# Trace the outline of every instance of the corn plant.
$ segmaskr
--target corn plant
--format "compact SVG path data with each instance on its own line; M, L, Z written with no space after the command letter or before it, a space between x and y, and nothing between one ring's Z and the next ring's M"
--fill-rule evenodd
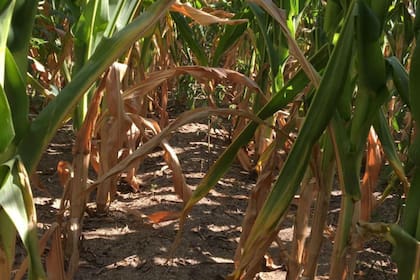
M243 248L236 251L243 254L233 278L239 278L245 270L245 278L251 277L257 271L260 258L268 246L275 238L275 232L291 199L298 189L298 184L302 188L307 188L301 181L308 162L311 162L311 171L316 178L320 189L314 222L307 249L309 256L306 260L298 259L290 261L288 278L293 279L301 274L312 279L316 267L313 263L318 253L328 204L325 200L331 188L334 162L330 151L335 150L339 176L344 194L341 216L332 259L331 278L348 277L354 268L354 253L352 246L358 247L351 237L351 232L360 230L355 221L368 219L372 208L371 202L372 182L379 171L368 169L369 165L378 165L378 152L367 158L367 168L361 194L359 188L359 172L366 139L372 144L367 149L373 153L379 147L374 142L375 133L369 128L373 125L381 140L384 151L400 180L407 188L408 182L386 125L381 107L389 96L385 84L386 76L393 75L394 82L401 91L401 99L406 100L408 84L404 70L391 58L384 59L380 49L387 12L401 7L400 2L392 6L388 3L375 4L363 1L343 3L330 1L326 7L325 30L330 39L340 26L340 38L324 73L319 89L316 80L312 80L319 93L314 96L306 117L306 122L311 123L311 133L305 134L305 123L268 199L253 228L254 237L246 242ZM188 212L189 207L215 184L229 161L233 159L232 155L238 151L239 141L243 140L242 145L248 141L255 128L250 124L237 138L238 143L234 142L211 169L212 172L205 177L184 211ZM400 275L416 273L415 267L409 256L403 259L410 264L408 271L401 258L402 234L395 225L387 226L369 225L363 224L363 233L368 227L373 233L378 234L378 229L391 231L394 237L387 236L395 245L395 256L401 270ZM325 125L316 133L310 116L311 108L316 112L322 105L315 105L317 95L326 94L330 90L344 94L336 100L338 107L332 107L330 117L317 113L312 117ZM310 147L316 142L321 134L323 151L322 161L309 159L309 150L305 150L304 146ZM275 9L270 1L261 1L260 5L275 17ZM322 133L326 128L329 118L333 118L328 130L332 140L327 141ZM269 103L278 105L277 109L281 109L284 104L274 97ZM356 211L360 198L362 202L362 214L359 218ZM351 41L354 31L357 35L355 39L356 43L353 49ZM342 26L341 15L348 14ZM307 207L308 199L304 199L303 207ZM387 72L384 65L393 65ZM302 164L302 173L295 169ZM295 236L300 228L298 223L295 229ZM303 136L305 143L300 146L300 140ZM300 173L297 179L290 175ZM351 59L352 54L356 54L357 59ZM323 166L318 170L313 164ZM413 240L405 240L414 246ZM279 92L284 96L285 88ZM274 213L284 212L276 217ZM302 249L292 249L300 253ZM328 81L332 77L336 82ZM302 189L302 198L306 192ZM339 113L334 116L335 109ZM339 52L340 61L336 56ZM260 116L265 112L261 109ZM262 230L267 225L267 231ZM255 252L261 252L256 257ZM327 103L327 98L322 101ZM355 24L357 29L353 30Z
M388 82L392 79L398 92L413 112L415 106L410 96L415 90L414 79L410 79L398 60L384 57L381 49L389 10L395 9L396 3L358 0L354 1L329 1L325 9L324 29L327 45L320 47L311 59L305 58L294 39L286 18L272 1L253 1L252 8L258 16L265 17L271 16L280 26L288 45L287 49L303 67L285 85L275 84L280 63L274 54L270 59L273 76L266 82L273 91L265 105L254 107L258 112L256 118L245 111L237 110L200 109L182 114L177 120L161 130L154 129L156 135L101 176L90 188L95 187L129 167L157 146L178 127L196 118L220 113L247 116L252 120L239 132L232 143L211 168L187 202L180 218L181 225L185 223L188 212L195 203L208 193L230 166L240 150L255 135L260 123L273 129L273 121L263 122L288 105L305 89L308 104L302 103L305 120L300 126L295 114L288 121L283 117L277 117L275 122L285 126L277 130L276 139L262 151L257 162L260 174L257 186L250 198L249 211L244 222L244 232L236 254L237 266L230 279L250 279L258 271L260 262L270 244L275 240L282 220L295 194L300 192L302 201L299 205L294 242L292 247L294 258L289 260L289 279L295 279L301 275L310 278L314 277L328 208L328 197L332 188L334 176L337 172L343 196L340 216L331 259L330 277L335 279L351 277L354 269L356 251L367 237L373 234L385 237L394 245L394 258L398 265L400 278L407 279L418 273L417 230L416 188L413 189L416 177L412 178L408 196L403 228L395 224L366 223L372 210L371 193L377 171L367 169L365 182L361 187L359 175L366 143L370 144L368 150L374 154L367 157L367 162L379 162L374 150L378 148L375 134L380 139L383 150L399 179L408 187L408 183L403 165L399 159L383 111L383 106L390 97ZM292 142L293 144L276 180L272 186L274 155L273 151ZM309 223L305 213L314 194L317 198L310 237L302 236L303 228ZM208 62L189 36L185 35L197 60L206 65ZM299 132L295 140L285 137L294 127L298 127ZM173 75L156 74L156 83L165 81ZM180 17L174 16L175 22L182 28L187 28ZM362 217L358 212L360 200L364 203ZM310 179L314 177L318 190L316 194ZM235 27L225 33L238 31L239 27ZM415 66L415 50L411 68ZM415 144L412 151L415 159ZM215 55L217 63L221 59Z
M139 165L146 155L159 145L165 152L164 159L172 170L175 191L185 203L182 213L166 213L167 216L180 217L181 230L192 207L211 190L237 158L247 170L257 170L258 180L250 195L242 233L235 257L235 269L228 279L251 279L259 271L262 258L273 241L281 244L277 236L281 223L295 195L300 194L288 267L288 279L314 278L335 175L342 193L341 209L331 258L330 279L352 278L357 254L365 240L372 236L384 237L394 245L393 257L398 266L400 279L419 279L419 179L419 136L403 144L410 147L407 162L400 159L406 148L396 149L386 112L391 95L413 115L415 132L420 122L417 79L419 68L419 15L412 22L410 3L418 14L420 7L417 1L332 0L317 5L308 1L287 1L255 0L218 3L215 10L202 10L205 1L194 1L195 7L176 1L144 1L140 4L134 1L59 1L72 11L74 38L75 61L63 64L66 79L65 86L30 123L28 116L28 98L26 91L27 54L37 6L33 1L0 1L0 114L2 121L0 137L0 275L10 277L17 233L28 250L30 279L44 279L45 275L39 256L45 245L45 235L38 248L35 212L27 173L34 171L43 151L60 125L76 111L74 122L77 132L73 163L61 167L65 187L59 224L53 226L47 235L54 238L46 260L47 275L58 279L71 278L77 269L79 256L78 248L88 196L93 189L97 189L97 209L105 212L115 193L115 186L123 172L135 191L139 189L135 176ZM182 124L214 115L235 115L234 139L192 193L184 180L180 164L167 139ZM403 183L407 196L402 225L370 222L370 215L378 202L371 197L385 156L392 167L395 180ZM171 123L166 112L170 89L180 75L188 75L202 84L211 106L185 112ZM315 20L320 25L310 43L299 44L297 37L301 29L301 18L310 23L305 14L311 6L321 10ZM232 86L234 95L222 109L212 100L215 87L221 84ZM91 163L100 178L88 185L88 168ZM256 159L251 160L243 147L249 145L253 140ZM366 166L362 182L359 174L365 158ZM288 155L285 162L277 155L281 149ZM63 248L69 259L69 267L64 267ZM237 15L216 9L218 4ZM150 113L160 116L159 122L149 117ZM312 206L316 209L311 220L308 213ZM214 40L215 46L208 48L208 38ZM61 233L67 241L61 249ZM228 68L244 69L245 75ZM215 23L228 25L204 27ZM185 67L184 63L200 64ZM309 236L304 230L311 226ZM177 54L183 49L185 56ZM247 77L254 74L255 81ZM22 23L20 17L29 19Z
M1 117L2 121L1 140L1 221L1 260L0 274L5 277L9 277L13 262L16 236L16 230L26 247L30 258L29 265L29 279L41 279L45 278L39 254L36 230L36 216L27 173L33 172L46 146L58 128L84 94L104 71L129 47L147 32L166 12L174 1L160 1L152 5L130 24L121 29L112 36L108 34L100 40L95 50L78 73L53 101L49 103L30 124L28 118L28 97L25 90L26 86L27 53L33 25L33 20L37 10L37 1L2 1L0 6L1 14L0 20L2 29L1 44L0 74L1 80ZM25 17L25 21L20 20Z
M331 261L330 278L335 279L343 279L352 275L354 268L355 249L359 246L355 240L365 237L370 233L382 235L394 245L394 256L399 268L399 277L404 280L418 275L418 242L416 238L417 208L412 201L417 200L415 182L417 176L412 177L404 220L405 230L394 224L389 225L357 222L361 218L358 214L359 202L362 197L359 174L366 142L372 125L379 134L385 152L402 182L407 182L402 165L398 158L393 142L389 141L390 133L384 125L382 106L390 96L386 80L393 75L394 83L399 85L401 90L409 88L412 95L416 91L415 80L408 80L400 67L393 64L387 69L389 61L384 58L381 48L387 14L393 4L389 1L329 1L326 8L324 26L327 35L335 45L333 49L320 81L311 67L305 69L317 91L312 97L304 122L277 179L257 216L240 252L240 256L235 272L231 275L232 279L249 279L257 272L260 260L275 237L290 202L299 189L309 187L301 184L315 147L322 137L324 149L323 161L319 162L324 170L330 170L334 160L330 153L334 152L340 184L343 194L340 216ZM186 215L194 204L208 192L217 182L231 163L241 146L247 143L255 132L257 125L251 122L235 139L208 172L185 207L181 219L181 224L185 223ZM291 84L280 89L258 113L259 118L265 119L287 104L287 90L294 89L292 85L295 81L291 80ZM285 24L276 7L271 1L255 1L281 23ZM301 268L294 269L292 279L302 274L309 277L314 277L314 266L303 263ZM333 173L327 172L325 177L317 177L325 196L331 188ZM320 227L314 229L309 244L320 238L314 238ZM418 158L414 142L412 149L413 158ZM296 53L292 54L302 60L302 65L309 64ZM339 33L338 41L332 41L334 33ZM409 254L403 255L403 250L408 250L408 246L412 246ZM411 67L410 76L414 77L416 69ZM402 98L406 100L407 92L400 92ZM410 109L415 111L414 104L409 100ZM320 225L325 224L324 218L320 217ZM311 168L313 174L317 174L317 169ZM412 62L416 61L416 50Z

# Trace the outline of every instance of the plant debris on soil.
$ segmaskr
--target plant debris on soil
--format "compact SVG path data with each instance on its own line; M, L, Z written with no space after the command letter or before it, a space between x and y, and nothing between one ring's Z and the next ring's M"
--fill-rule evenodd
M171 254L172 246L178 231L178 220L153 223L148 216L159 211L180 211L183 205L182 200L175 195L171 180L171 171L166 166L162 158L162 152L158 149L142 163L138 177L142 182L140 192L133 192L131 188L121 180L118 187L118 195L111 205L107 216L86 216L84 220L82 239L80 251L80 266L75 279L223 279L234 270L233 257L240 237L241 225L247 205L247 198L256 181L255 174L243 170L236 162L213 190L192 209L185 227L179 247ZM206 121L186 125L177 131L169 141L177 153L188 185L194 190L211 165L229 144L229 134L222 126L209 129ZM74 137L69 125L60 129L45 153L39 165L38 173L42 186L34 189L34 193L40 230L49 228L55 220L63 190L59 182L56 170L57 163L61 160L71 161L71 151ZM379 240L373 240L366 243L363 251L359 254L355 279L396 279L396 266L391 260L391 245ZM295 208L293 204L279 234L285 248L273 245L269 252L274 265L262 266L266 269L258 274L254 279L285 279L286 267L284 260L284 253L293 236L293 221ZM340 203L340 191L336 190L332 194L330 210L318 271L318 279L327 279L334 229L337 222ZM395 221L397 209L388 206L380 209L381 217L389 222Z

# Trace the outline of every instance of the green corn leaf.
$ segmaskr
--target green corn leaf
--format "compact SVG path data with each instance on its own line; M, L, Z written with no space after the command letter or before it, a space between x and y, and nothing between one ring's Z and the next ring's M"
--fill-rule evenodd
M0 164L4 159L2 154L6 152L13 140L15 136L15 131L13 126L13 122L11 113L7 98L2 86L0 84L0 118L1 122L0 137Z
M372 9L366 4L364 0L360 0L358 3L359 9L356 23L357 25L356 40L358 48L358 58L359 86L366 87L371 90L376 91L383 87L386 79L385 73L385 62L382 54L380 38L382 31L381 27L382 23Z
M184 207L183 216L181 220L181 224L192 207L211 190L211 188L215 186L220 178L226 173L234 160L239 149L250 141L254 134L258 126L258 122L250 122L247 126L234 140L211 167L194 192L191 198ZM285 106L295 98L297 94L301 92L307 85L309 80L302 69L282 88L282 90L274 95L270 100L261 110L257 116L262 119L266 119ZM324 68L328 60L329 55L327 46L325 44L313 58L309 59L315 69L319 71Z
M74 29L75 36L74 39L75 66L72 73L75 75L91 56L102 39L111 37L114 32L122 29L131 21L140 4L138 1L123 1L96 0L88 1L82 8L82 12ZM87 93L80 101L76 108L73 122L74 128L79 128L87 112L89 100L89 93Z
M93 0L91 1L87 1L82 7L82 12L75 27L74 25L73 31L75 35L74 40L74 45L75 65L73 71L73 75L77 74L81 68L92 55L96 47L105 35L108 24L109 16L108 0ZM89 101L89 93L85 93L77 105L73 119L73 125L76 129L80 128L86 115Z
M360 179L359 177L361 160L363 155L361 149L355 149L352 144L350 137L349 136L348 127L342 118L337 116L333 119L334 135L336 143L337 163L342 174L342 178L340 182L345 193L345 195L349 197L355 201L360 200L360 185L359 183Z
M15 1L3 1L0 5L0 27L2 28L2 32L0 34L0 86L4 87L5 71L5 66L6 48L11 21L14 7Z
M243 24L233 25L225 25L225 31L221 37L215 50L214 53L212 64L214 67L218 67L221 59L227 50L236 43L238 39L242 36L247 28L247 24ZM250 18L249 12L245 12L240 14L239 14L237 18Z
M409 107L407 108L411 108L409 98L409 79L408 74L404 67L395 56L391 56L393 57L386 58L387 65L390 70L395 87L404 103Z
M412 236L420 240L420 236L416 236L420 231L419 217L420 215L420 206L419 202L420 198L420 167L416 165L412 173L414 174L411 180L411 184L406 200L406 206L404 210L403 217L403 227L406 232Z
M420 245L419 241L414 238L405 231L397 224L393 224L389 226L390 232L385 238L393 244L393 249L392 256L393 260L397 263L398 269L398 279L420 279L419 271L420 259L419 261L420 251ZM417 271L417 275L413 274Z
M153 56L150 50L152 47L152 36L154 35L149 35L151 36L146 36L142 41L142 47L140 51L140 53L139 62L143 65L144 69L147 69L149 67L153 60Z
M368 1L370 2L370 6L372 10L372 11L376 16L378 20L380 33L382 33L386 19L386 18L388 15L388 11L391 4L391 1L389 0L383 0L381 1Z
M171 12L171 16L175 23L180 35L185 42L186 42L193 53L197 59L200 65L205 66L209 65L208 64L208 59L202 47L194 37L194 33L184 17L178 13L174 12Z
M350 121L353 114L353 106L352 101L353 103L353 97L355 86L357 79L357 74L355 64L354 66L355 62L354 60L351 66L350 64L350 69L348 78L346 79L347 81L344 88L338 103L338 107L337 109L339 113L341 118L345 121Z
M42 266L39 255L37 234L36 231L36 222L33 205L32 197L29 186L21 180L27 180L27 175L17 159L13 157L13 159L0 166L0 172L3 177L1 181L0 190L0 205L4 210L12 221L24 244L28 252L30 261L29 270L29 279L45 279L45 275Z
M8 47L11 52L12 53L18 67L20 73L22 77L25 77L27 72L28 60L27 58L30 39L32 35L33 27L36 13L37 9L38 1L28 0L20 0L16 2L12 19L11 29L8 35ZM3 31L3 25L2 27L2 33Z
M297 29L299 22L300 16L303 10L308 4L311 1L305 0L292 1L288 0L281 0L279 6L280 8L285 10L287 15L287 24L293 35L294 37L295 32Z
M28 112L29 114L29 98L26 91L26 82L23 77L22 77L14 58L10 51L7 48L6 55L6 69L5 90L8 99L13 120L13 123L16 135L14 141L17 145L21 140L24 135L27 131L29 127Z
M377 116L374 120L373 125L381 143L382 148L390 164L394 170L398 177L404 184L407 188L409 184L404 170L403 164L400 159L397 152L394 141L389 129L386 118L382 110L378 110Z
M348 72L352 57L352 46L354 26L353 8L347 15L343 30L329 62L322 80L309 108L306 118L296 140L272 190L257 217L245 246L240 263L234 275L238 277L253 259L263 257L254 255L257 250L260 254L264 251L262 247L267 246L266 238L270 236L277 226L288 207L296 192L306 170L313 145L323 133L334 113L339 96L338 93L342 91ZM322 110L319 108L328 108Z
M90 58L71 81L52 102L51 101L32 123L27 135L19 146L19 152L29 172L33 171L42 153L47 145L62 122L69 114L84 94L103 72L117 59L137 40L143 36L164 16L174 0L162 0L153 4L137 18L123 29L115 34L110 38L104 38L99 44Z
M1 122L0 137L0 155L4 153L12 142L15 136L15 131L14 129L12 115L8 99L4 90L5 82L5 71L6 59L8 34L10 30L10 27L15 1L10 1L8 2L3 2L0 7L0 26L2 29L0 36L0 118ZM0 158L1 161L6 160L5 159L3 154Z
M386 85L386 66L381 47L381 38L382 30L380 29L383 24L380 20L383 20L384 16L376 14L374 10L366 4L366 0L359 0L358 3L356 26L357 29L356 36L358 72L358 92L355 103L354 117L352 123L350 138L351 138L351 149L357 154L362 152L367 135L376 113L384 102L388 99L389 95ZM374 7L381 11L385 8L379 7Z

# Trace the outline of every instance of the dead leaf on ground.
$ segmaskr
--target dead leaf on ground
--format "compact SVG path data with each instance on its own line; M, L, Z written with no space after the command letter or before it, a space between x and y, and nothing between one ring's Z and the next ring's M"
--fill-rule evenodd
M155 224L167 221L175 220L179 218L181 213L180 212L166 211L158 211L147 216L150 221Z

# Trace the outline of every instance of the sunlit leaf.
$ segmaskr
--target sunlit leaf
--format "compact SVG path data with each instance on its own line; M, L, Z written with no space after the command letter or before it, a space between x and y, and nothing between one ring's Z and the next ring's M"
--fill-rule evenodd
M34 170L43 150L52 138L62 121L66 118L82 96L105 70L125 51L137 40L143 36L164 16L174 0L166 0L156 2L131 23L110 38L104 38L99 44L89 60L72 80L53 101L48 104L37 117L33 122L27 136L20 145L20 153L25 164L30 172Z
M181 66L179 67L175 67L171 69L153 72L140 84L129 89L123 94L124 99L131 98L148 93L165 81L171 78L187 74L192 76L200 81L218 80L219 82L226 81L233 83L242 84L246 86L260 94L263 94L261 90L255 82L246 76L236 71L222 68L197 66Z
M207 25L216 23L223 24L240 24L248 21L245 19L233 19L218 17L221 16L225 16L228 14L220 14L214 15L206 12L202 10L197 9L193 7L188 3L182 3L177 1L171 6L171 10L178 12L193 19L195 21L201 25Z
M146 155L151 152L154 148L158 146L175 131L180 127L190 122L202 119L211 115L236 115L248 118L259 124L265 124L263 121L251 113L242 110L228 109L223 109L205 108L206 107L185 112L182 114L159 133L142 145L134 152L122 160L116 165L111 168L108 172L102 175L91 185L87 191L89 191L106 180L124 170L141 157Z

